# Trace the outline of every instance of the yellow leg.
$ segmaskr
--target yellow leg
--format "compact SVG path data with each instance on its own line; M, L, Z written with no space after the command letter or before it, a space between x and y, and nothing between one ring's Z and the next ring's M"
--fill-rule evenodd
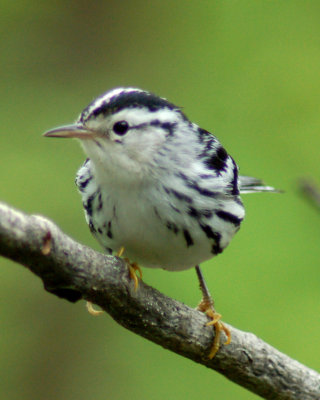
M134 262L132 264L128 258L124 258L128 266L130 278L133 279L134 283L134 290L136 291L138 287L139 282L137 274L138 271L140 279L142 280L142 271L138 264ZM119 250L116 255L117 257L121 257L124 253L125 249L123 245Z
M87 301L86 304L87 309L90 314L94 316L98 316L104 313L100 310L96 310L91 302ZM125 248L122 246L119 250L116 255L119 257L121 257L123 255Z
M229 329L221 322L221 315L215 311L214 304L213 300L209 292L208 288L206 284L199 266L196 266L196 270L200 285L203 297L197 308L199 310L205 313L211 320L205 325L209 326L213 326L215 330L215 335L213 343L209 353L208 358L211 359L215 356L220 347L220 339L222 330L226 335L227 339L224 345L228 345L231 341L231 333Z
M213 359L220 347L220 339L222 330L226 335L227 339L224 345L228 345L231 341L231 333L229 329L221 322L221 314L217 313L214 308L211 299L203 299L200 303L197 308L201 311L205 313L211 320L205 326L213 326L215 330L215 335L214 340L209 353L208 358Z
M138 282L139 284L137 273L138 272L140 276L140 279L142 279L142 271L138 264L136 263L130 263L130 262L127 258L126 260L128 265L130 278L132 278L134 282L134 290L136 291L138 287Z
M116 255L118 257L122 257L123 254L125 250L124 246L122 246L118 251Z

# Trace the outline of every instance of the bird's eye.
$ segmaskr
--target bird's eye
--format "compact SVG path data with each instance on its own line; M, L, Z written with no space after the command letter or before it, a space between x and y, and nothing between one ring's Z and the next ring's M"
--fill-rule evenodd
M122 120L117 122L113 125L113 130L116 134L121 135L123 135L128 131L129 127L128 123L126 121Z

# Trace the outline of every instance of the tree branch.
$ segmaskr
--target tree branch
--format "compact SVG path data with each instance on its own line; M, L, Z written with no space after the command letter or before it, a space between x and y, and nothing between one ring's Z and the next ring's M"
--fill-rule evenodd
M116 257L101 254L76 242L62 232L54 223L40 216L29 216L0 203L0 254L25 266L42 279L45 289L53 294L73 302L82 298L97 304L114 318L122 326L170 350L221 373L226 377L266 399L301 399L308 400L320 398L320 375L303 365L283 354L252 334L241 331L228 325L232 333L232 343L227 346L222 346L215 358L211 361L206 358L213 339L213 329L205 326L208 318L202 313L166 296L140 281L138 290L134 291L133 284L128 275L128 270L123 260Z
M309 200L311 204L315 206L319 211L320 207L320 192L319 188L315 183L305 177L298 182L299 188L300 190L307 200Z

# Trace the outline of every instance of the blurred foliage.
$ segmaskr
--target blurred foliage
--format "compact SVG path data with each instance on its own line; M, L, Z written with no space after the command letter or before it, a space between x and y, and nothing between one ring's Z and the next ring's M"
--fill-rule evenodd
M115 86L132 85L150 90L182 106L190 118L217 135L241 167L241 173L255 175L286 192L281 195L249 195L244 198L247 210L247 218L241 230L225 253L204 265L204 271L224 320L242 329L253 332L288 355L313 368L320 368L320 359L316 337L320 328L319 213L298 194L296 181L301 177L311 177L319 183L320 109L320 2L291 0L195 1L160 0L154 1L48 1L1 1L0 19L1 89L1 199L25 211L46 215L77 240L99 249L85 224L80 200L74 185L74 173L85 157L76 142L41 138L41 133L49 128L73 121L79 113L94 97ZM1 380L0 397L4 399L69 399L200 399L253 399L257 397L220 376L126 331L108 317L93 318L86 311L83 302L73 305L45 293L40 282L27 271L1 258L1 289L0 372ZM192 306L196 305L200 297L194 271L174 273L144 269L144 280L163 292Z

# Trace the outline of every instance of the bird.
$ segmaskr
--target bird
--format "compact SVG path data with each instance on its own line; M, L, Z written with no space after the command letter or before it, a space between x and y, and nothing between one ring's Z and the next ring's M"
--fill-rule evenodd
M129 267L130 275L138 286L137 270L141 272L140 265L149 268L160 268L170 271L181 271L195 267L202 294L198 309L206 314L210 320L207 324L214 326L215 336L207 358L212 359L220 349L220 336L223 331L227 338L224 344L229 344L231 340L230 330L221 320L221 316L215 309L214 302L199 265L223 252L239 229L246 214L240 193L275 192L273 187L264 185L260 179L240 175L237 164L214 135L188 119L182 108L148 91L133 87L118 87L108 91L95 99L83 110L75 123L52 129L43 134L48 137L79 139L87 158L76 174L76 184L81 195L86 220L92 233L108 254L124 255Z

